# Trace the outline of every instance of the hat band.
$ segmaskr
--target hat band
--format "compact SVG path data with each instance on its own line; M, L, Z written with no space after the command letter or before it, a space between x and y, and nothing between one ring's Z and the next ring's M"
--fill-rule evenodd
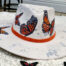
M11 29L13 33L13 34L20 38L21 39L32 42L41 43L50 41L55 38L56 32L54 33L55 34L50 37L46 39L35 39L27 37L24 36L20 34L14 30L13 25Z

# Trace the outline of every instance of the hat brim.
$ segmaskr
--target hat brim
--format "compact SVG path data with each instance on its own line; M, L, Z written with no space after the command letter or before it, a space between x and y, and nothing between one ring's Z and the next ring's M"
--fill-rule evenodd
M29 58L36 59L54 59L66 56L66 29L64 28L66 28L65 24L65 20L62 20L61 17L56 17L56 30L55 28L56 32L56 37L52 40L48 42L44 43L35 43L26 41L19 38L12 33L11 28L12 27L3 30L7 31L9 34L10 35L0 35L0 47L8 51L17 55L22 56ZM63 22L60 22L61 21Z

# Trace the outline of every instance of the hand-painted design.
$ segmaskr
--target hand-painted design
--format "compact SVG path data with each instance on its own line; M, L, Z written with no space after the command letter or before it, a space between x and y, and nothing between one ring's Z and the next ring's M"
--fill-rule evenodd
M27 26L26 24L22 24L20 27L20 33L26 36L29 35L34 32L35 29L38 21L36 17L32 15L30 19L27 21Z
M47 56L49 57L54 55L57 56L58 56L57 53L57 51L53 49L54 50L48 50Z
M42 30L44 33L48 32L49 33L50 31L50 37L52 35L54 28L55 20L54 18L51 24L50 23L48 19L48 13L46 9L44 12L43 22L42 26Z
M24 14L22 13L20 13L20 14L16 16L15 21L15 25L21 26L20 25L19 18L22 17L20 16Z
M7 35L9 34L5 31L1 29L9 28L9 26L6 27L0 27L0 34L3 34Z
M31 63L31 64L24 61L20 61L20 62L22 65L23 66L35 66L39 63L37 62Z

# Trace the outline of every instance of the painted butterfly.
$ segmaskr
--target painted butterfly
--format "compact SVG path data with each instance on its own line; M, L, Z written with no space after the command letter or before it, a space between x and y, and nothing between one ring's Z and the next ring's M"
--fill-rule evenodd
M24 14L22 13L20 13L20 14L16 16L15 21L15 25L21 26L20 25L19 18L22 17L20 16Z
M42 26L42 30L45 34L46 32L50 33L50 37L52 35L54 28L55 20L54 18L52 22L51 23L51 25L48 19L48 13L46 9L44 12L43 22Z
M20 63L24 66L35 66L39 63L37 62L31 63L31 64L24 61L20 61Z
M30 19L27 21L27 26L26 24L22 24L20 27L20 33L26 36L34 32L36 26L38 21L37 18L32 15Z
M7 35L9 34L5 31L1 29L9 28L9 26L6 27L0 27L0 34L3 34Z

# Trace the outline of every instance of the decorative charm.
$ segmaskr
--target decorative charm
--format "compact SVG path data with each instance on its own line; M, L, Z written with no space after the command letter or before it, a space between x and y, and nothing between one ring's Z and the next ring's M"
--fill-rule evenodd
M9 28L9 26L6 27L0 27L0 34L3 34L7 35L9 34L5 31L1 29Z
M18 15L17 15L15 19L15 25L21 26L20 25L19 18L22 17L20 16L24 14L22 13Z
M26 36L29 35L34 32L36 26L38 21L37 18L32 15L32 17L27 21L27 25L23 24L21 25L20 29L20 33Z
M20 61L20 62L22 65L23 66L35 66L39 63L37 62L31 63L31 64L24 61Z
M46 32L50 33L50 37L52 35L54 28L55 20L54 18L52 22L51 23L51 25L48 19L48 13L46 9L44 12L44 15L42 27L42 30L45 34Z

